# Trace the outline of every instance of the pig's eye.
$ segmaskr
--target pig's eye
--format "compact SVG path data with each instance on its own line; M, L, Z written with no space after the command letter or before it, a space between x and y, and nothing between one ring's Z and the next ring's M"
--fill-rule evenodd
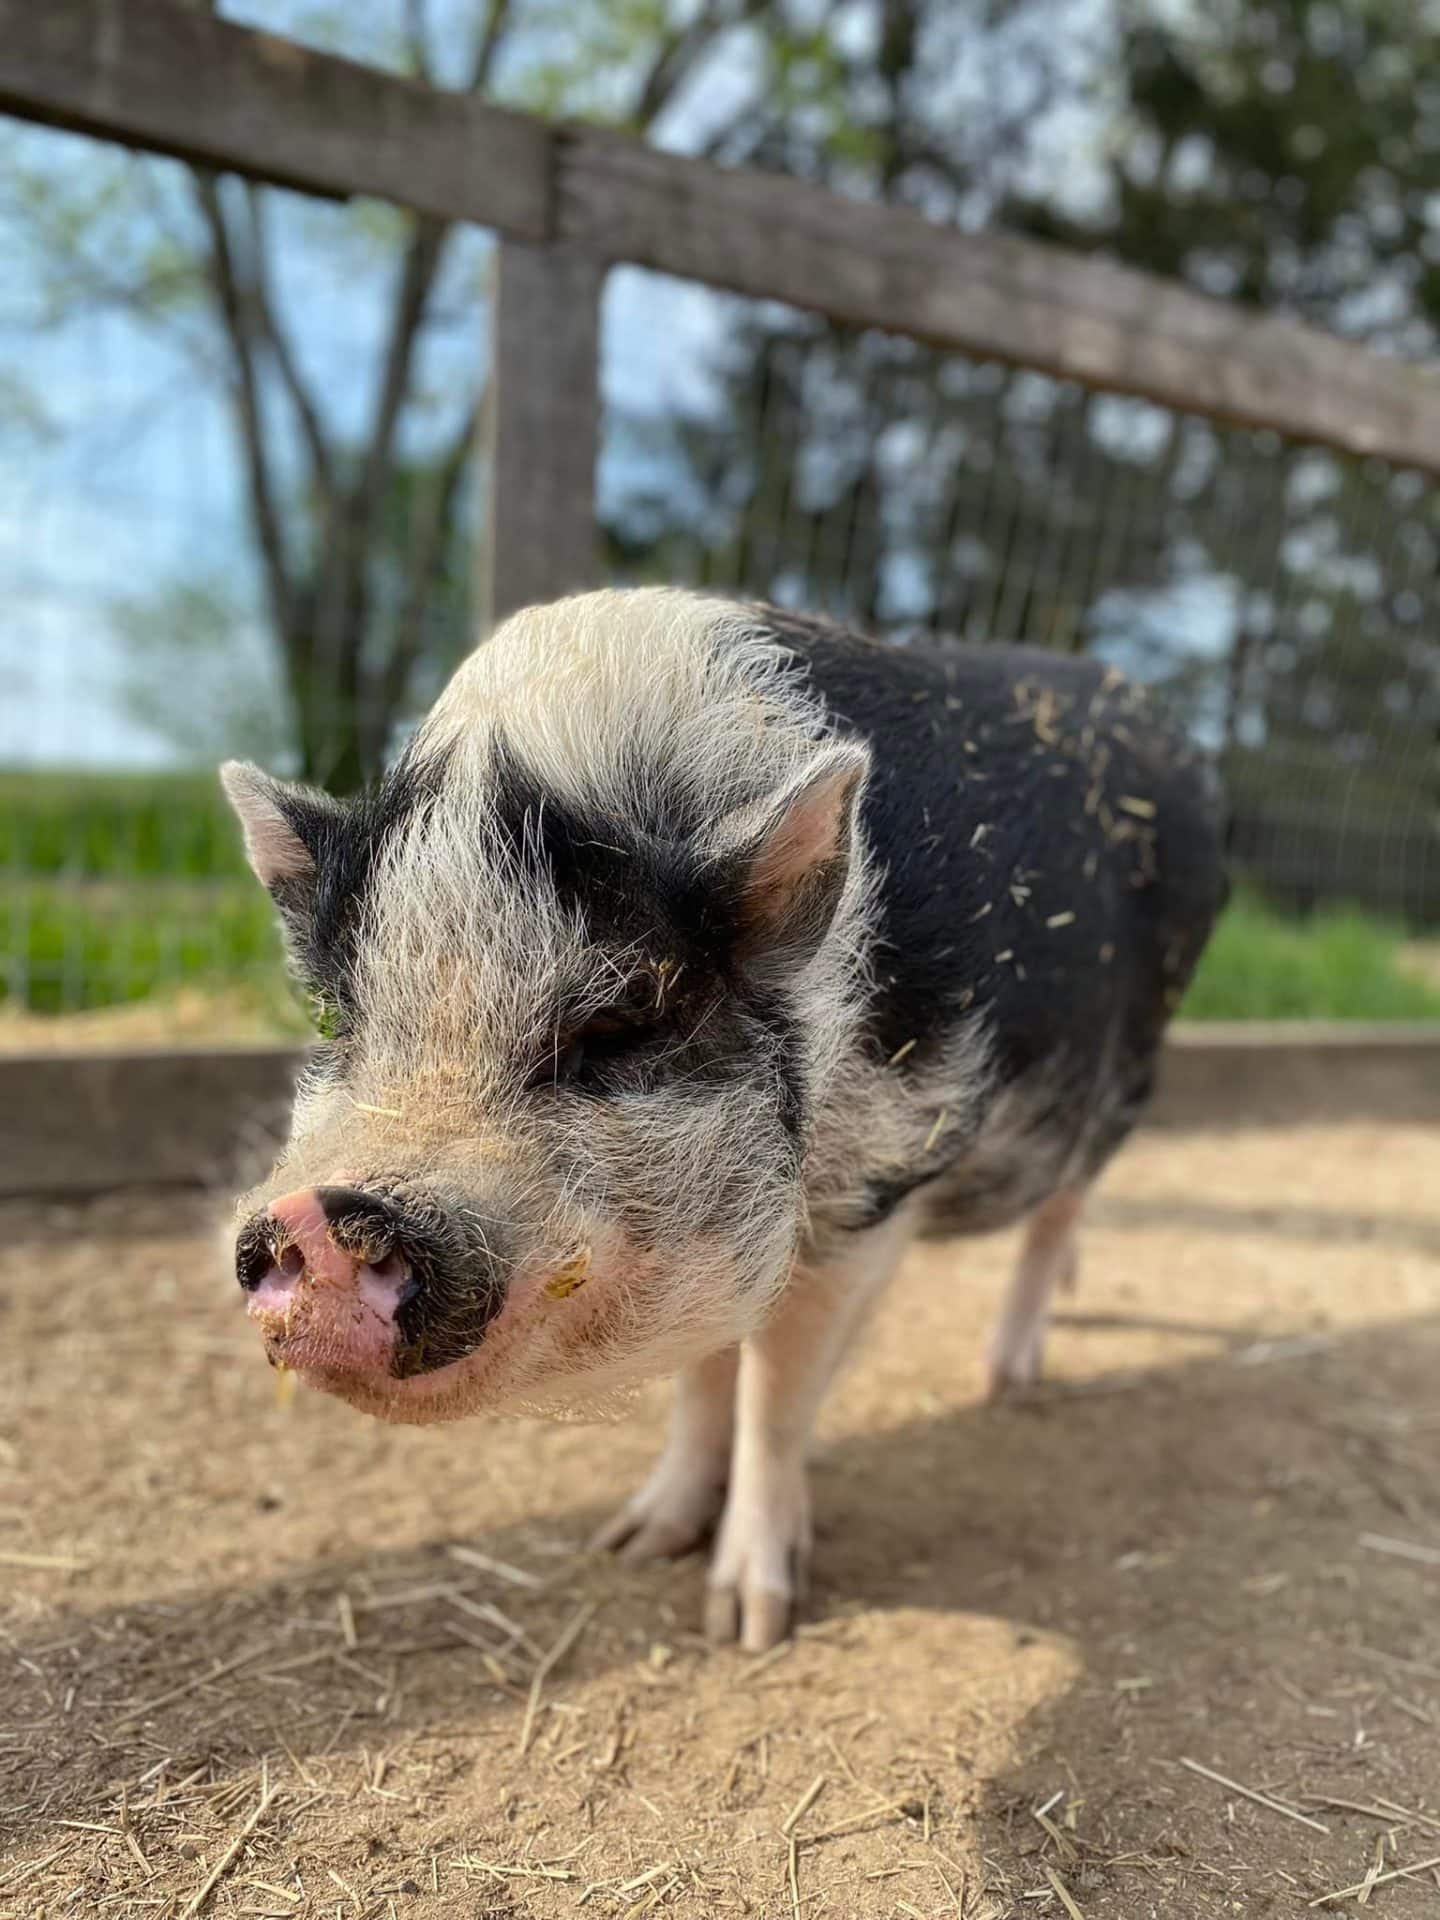
M532 1077L532 1086L583 1084L606 1064L639 1052L654 1035L654 1027L620 1016L598 1015L582 1027L561 1036L556 1051Z

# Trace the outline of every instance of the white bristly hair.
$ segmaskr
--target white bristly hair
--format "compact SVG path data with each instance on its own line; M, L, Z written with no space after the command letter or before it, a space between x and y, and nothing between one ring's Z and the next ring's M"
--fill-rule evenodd
M832 731L825 710L790 667L785 651L766 633L753 610L673 589L592 592L517 613L460 666L424 724L417 743L423 748L452 744L465 756L488 757L497 723L541 784L556 794L630 813L643 811L646 793L634 783L683 781L717 817L785 784Z

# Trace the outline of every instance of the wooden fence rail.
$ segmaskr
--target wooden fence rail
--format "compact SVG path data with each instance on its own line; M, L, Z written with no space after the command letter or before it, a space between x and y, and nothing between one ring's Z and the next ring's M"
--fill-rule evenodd
M0 110L326 195L375 194L439 217L480 223L521 244L562 244L570 262L634 263L1040 371L1197 413L1440 474L1440 378L1285 317L1257 314L1096 257L1009 236L969 234L755 170L725 170L617 135L542 122L234 25L176 0L0 0ZM505 399L494 429L506 444Z

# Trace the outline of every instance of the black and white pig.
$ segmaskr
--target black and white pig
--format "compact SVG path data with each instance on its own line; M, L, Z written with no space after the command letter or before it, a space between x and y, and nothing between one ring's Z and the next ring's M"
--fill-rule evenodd
M595 1410L646 1378L678 1376L670 1438L654 1474L600 1538L636 1557L681 1553L719 1524L706 1601L709 1632L761 1650L787 1632L811 1538L803 1456L820 1400L859 1322L915 1236L977 1233L1028 1220L1019 1266L989 1351L992 1388L1035 1377L1051 1291L1070 1272L1083 1197L1143 1107L1161 1039L1224 896L1215 807L1204 767L1143 691L1103 665L1030 650L887 648L821 622L674 590L593 593L515 615L464 663L387 778L347 804L232 762L222 776L327 1036L302 1077L289 1144L271 1179L241 1202L237 1274L272 1360L382 1419L422 1423L499 1410Z

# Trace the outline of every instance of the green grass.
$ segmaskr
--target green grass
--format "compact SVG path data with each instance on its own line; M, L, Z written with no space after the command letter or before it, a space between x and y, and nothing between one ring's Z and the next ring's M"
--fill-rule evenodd
M1403 970L1399 955L1405 932L1353 909L1327 909L1302 920L1283 917L1243 890L1223 915L1181 1010L1184 1017L1200 1020L1271 1020L1304 1019L1365 1022L1440 1020L1440 990Z
M169 987L200 982L217 986L281 980L283 966L272 905L254 881L120 880L70 882L41 879L0 888L0 1003L11 1000L36 1013L80 1012L142 1000Z
M0 771L0 874L57 875L91 878L239 878L247 873L238 831L213 772L122 774Z
M208 771L138 775L0 771L0 1004L38 1014L75 1013L139 1002L178 986L254 987L267 1004L284 1005L283 967L273 908L245 866L239 834L214 774Z

